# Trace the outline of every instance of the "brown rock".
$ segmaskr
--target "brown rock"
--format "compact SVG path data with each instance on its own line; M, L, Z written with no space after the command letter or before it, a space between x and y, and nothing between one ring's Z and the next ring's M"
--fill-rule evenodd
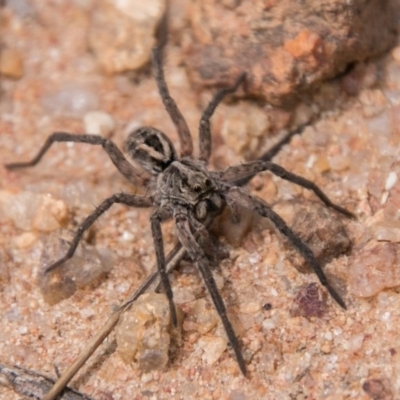
M193 2L190 17L192 27L191 40L186 41L187 61L192 80L201 85L218 85L233 82L240 72L244 71L248 73L247 92L252 95L260 96L277 105L299 92L320 81L334 76L344 70L350 63L363 60L386 50L394 44L397 26L397 15L398 7L395 0L376 0L370 1L358 0L351 2L343 0L331 0L299 2L291 0L271 1L254 0L250 1L222 2L215 0L209 0L200 2Z

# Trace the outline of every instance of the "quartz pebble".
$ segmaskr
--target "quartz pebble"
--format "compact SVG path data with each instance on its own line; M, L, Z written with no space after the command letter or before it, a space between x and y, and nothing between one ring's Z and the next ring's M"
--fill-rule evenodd
M84 118L85 130L86 133L101 135L107 137L115 128L116 124L114 118L109 114L105 112L99 111L93 111L85 114Z
M152 293L146 293L139 297L129 310L123 313L116 330L116 338L118 347L118 351L122 359L129 364L136 364L141 371L146 372L163 369L167 365L169 357L168 356L171 340L171 326L170 313L168 301L164 294Z
M221 337L215 336L205 336L200 338L198 342L198 346L202 349L204 353L202 357L203 361L210 365L214 364L220 357L226 349L228 343L226 339Z
M56 231L46 238L41 256L40 265L37 279L38 285L46 302L53 304L71 296L78 288L83 288L96 285L101 281L112 268L112 263L105 261L95 247L82 243L78 247L73 257L52 271L46 273L46 270L50 265L64 256L67 252L71 243L61 238L62 232Z
M196 329L200 334L204 334L212 330L219 322L219 318L213 306L204 299L199 299L194 302L191 314L190 315L190 319L193 320L196 325Z

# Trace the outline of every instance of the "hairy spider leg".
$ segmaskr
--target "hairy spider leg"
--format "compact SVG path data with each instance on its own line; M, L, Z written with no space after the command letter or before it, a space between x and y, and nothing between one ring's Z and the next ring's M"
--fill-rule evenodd
M10 170L20 168L34 167L38 163L53 144L57 142L69 142L84 143L92 145L101 145L108 155L116 167L126 179L135 185L143 185L147 184L147 180L140 176L141 172L137 170L128 162L125 157L116 145L110 140L98 135L86 134L75 134L64 132L55 132L49 136L44 144L37 154L32 160L27 162L11 163L5 164L5 167Z
M166 264L164 250L163 240L161 226L161 222L163 218L163 209L158 209L152 214L151 219L151 228L154 244L156 255L157 262L157 266L162 284L169 303L170 311L172 322L175 327L177 326L177 318L175 306L173 300L173 294L170 282L169 281L168 274L166 271Z
M152 62L154 70L154 73L159 92L165 108L168 113L178 132L181 148L181 157L193 155L193 144L189 129L186 121L173 98L170 95L168 87L165 79L162 62L162 47L155 47L152 52Z
M63 257L46 268L45 273L47 273L57 268L73 256L79 243L80 242L85 231L105 212L114 204L117 203L124 204L130 207L135 207L144 208L153 206L153 200L149 197L122 193L115 194L103 201L81 224L76 232L69 248L64 257Z
M277 164L272 162L259 160L240 165L227 168L223 173L221 179L227 181L231 181L238 178L243 179L249 176L253 176L258 173L264 171L269 171L281 178L303 187L314 192L315 195L327 206L341 213L350 218L355 218L354 214L346 209L332 202L324 192L313 182L305 178L290 172Z
M257 213L261 216L270 219L276 227L293 245L310 265L317 276L322 285L326 287L329 293L336 302L344 309L346 309L346 305L340 296L330 284L319 263L315 257L312 251L304 241L296 234L289 227L283 219L276 213L264 202L260 199L251 195L239 187L229 187L227 190L226 197L231 199L226 203L235 202Z
M197 242L192 232L190 221L190 218L185 209L174 211L174 218L177 229L177 234L180 241L187 251L192 259L196 264L201 274L214 305L219 315L222 322L230 343L233 349L239 366L242 373L246 376L246 366L240 347L239 342L226 312L226 307L217 287L215 280L210 269L209 262L204 252Z
M246 77L246 73L242 73L237 79L235 83L230 87L224 88L218 91L213 97L207 107L203 112L200 120L199 127L199 159L208 163L211 154L212 148L212 143L210 123L210 119L214 113L217 107L226 95L236 92L239 86L244 82Z
M305 128L310 125L310 120L305 123L300 125L294 129L289 131L270 148L260 157L257 159L265 161L269 161L276 155L277 155L284 145L289 143L293 136L297 134L301 134ZM236 186L243 186L249 182L256 174L253 174L246 177L237 179L235 176L232 180L232 182L234 181Z

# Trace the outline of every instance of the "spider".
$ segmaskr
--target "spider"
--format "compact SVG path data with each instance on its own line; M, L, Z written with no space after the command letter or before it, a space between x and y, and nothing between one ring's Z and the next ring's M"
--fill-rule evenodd
M126 153L141 166L151 177L149 182L141 175L141 171L129 163L119 148L110 140L98 135L55 132L50 135L36 156L28 162L6 164L7 170L35 166L54 142L76 142L102 146L120 173L133 184L145 184L151 189L149 195L118 193L104 200L80 225L65 256L47 267L46 272L53 270L72 257L85 231L105 212L115 203L121 203L131 207L154 207L150 220L158 270L169 304L173 324L177 326L177 316L173 301L173 294L166 270L161 223L170 217L175 221L178 238L199 270L223 325L241 371L246 376L246 366L239 343L227 314L225 305L210 269L209 260L199 243L199 238L208 239L207 221L227 206L231 210L233 221L239 221L238 206L243 206L270 220L306 260L334 300L345 310L346 306L343 300L330 284L319 263L306 243L288 227L284 220L259 198L255 197L239 186L239 182L244 182L259 172L269 171L279 177L310 190L327 206L348 217L354 217L351 212L333 203L313 182L292 173L270 161L259 160L228 168L224 171L217 172L208 170L207 166L211 153L211 137L210 120L216 108L225 96L235 92L245 81L247 75L243 72L232 86L219 90L213 97L201 117L199 127L199 159L194 158L192 138L185 120L170 94L166 83L162 66L162 48L154 48L152 54L152 62L155 78L162 101L177 130L180 142L181 154L179 158L171 140L162 132L156 128L147 126L139 128L130 133L125 143Z

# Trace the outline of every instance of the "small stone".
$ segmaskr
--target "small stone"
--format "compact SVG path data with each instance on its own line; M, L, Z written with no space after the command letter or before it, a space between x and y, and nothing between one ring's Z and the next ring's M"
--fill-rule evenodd
M15 237L13 240L14 243L17 248L25 248L29 247L34 243L37 241L37 237L34 233L30 232L25 232L20 235Z
M395 171L391 171L388 176L385 183L385 190L389 191L390 190L395 186L398 180L398 176L396 172Z
M374 238L378 241L385 241L395 243L400 243L400 221L392 220L394 221L381 221L376 223L371 226L371 229L373 233Z
M249 302L240 305L240 311L244 313L250 314L254 314L260 311L261 310L261 306L259 303L255 302Z
M101 136L108 137L115 128L116 124L114 118L109 114L105 112L99 111L93 111L85 114L84 118L85 132L92 134L103 135Z
M52 231L67 223L69 218L69 214L68 209L66 205L62 200L58 200L54 199L50 196L42 195L32 222L32 227L37 230L47 232Z
M0 207L4 209L3 214L6 212L7 217L13 220L14 224L20 229L28 231L35 229L46 232L52 231L67 223L69 219L69 213L66 204L61 200L55 199L48 195L35 193L28 191L23 191L16 195L8 196L4 202L0 202Z
M55 304L64 299L69 297L79 288L83 288L96 285L103 280L107 273L112 269L113 263L105 262L95 247L82 243L78 247L73 257L55 269L49 272L45 272L48 267L66 254L70 246L70 242L61 238L62 232L57 231L47 237L43 247L37 279L38 285L45 300L50 304Z
M361 350L365 338L365 334L355 334L357 335L353 335L345 341L344 346L345 349L352 352L356 352Z
M349 274L350 290L355 296L362 297L369 297L375 295L385 289L395 287L400 285L400 279L399 256L400 250L396 243L378 242L374 240L369 242L352 257L349 263L350 267Z
M164 14L166 6L165 0L151 0L144 2L140 0L121 0L116 2L107 1L99 3L94 10L92 17L89 33L89 42L99 62L106 72L111 74L140 68L150 61L151 51L155 44L155 35L156 29L160 20Z
M205 337L201 337L198 342L198 346L204 351L202 358L208 365L214 364L220 357L226 349L228 343L226 339L221 337L213 336L207 336Z
M318 156L313 166L315 171L321 174L330 170L330 164L328 160L325 156Z
M152 293L146 293L139 297L129 310L123 313L116 330L116 338L118 347L118 351L122 359L129 364L135 363L141 371L147 372L154 370L162 370L168 363L168 356L171 340L171 326L170 313L168 301L164 294Z
M196 326L198 332L203 335L212 330L219 322L219 318L213 306L208 303L205 299L199 299L194 302L193 306L192 311L188 316L191 321L195 322Z
M294 301L294 306L291 311L291 316L302 316L306 318L316 317L321 318L324 316L327 311L327 294L322 290L321 285L315 283L311 283L301 288Z
M321 351L325 354L330 354L332 349L331 345L329 343L325 342L326 343L323 343L321 347Z
M24 72L23 62L21 55L17 50L13 49L9 49L5 48L0 51L0 74L1 74L8 78L15 79L19 79L23 76Z

